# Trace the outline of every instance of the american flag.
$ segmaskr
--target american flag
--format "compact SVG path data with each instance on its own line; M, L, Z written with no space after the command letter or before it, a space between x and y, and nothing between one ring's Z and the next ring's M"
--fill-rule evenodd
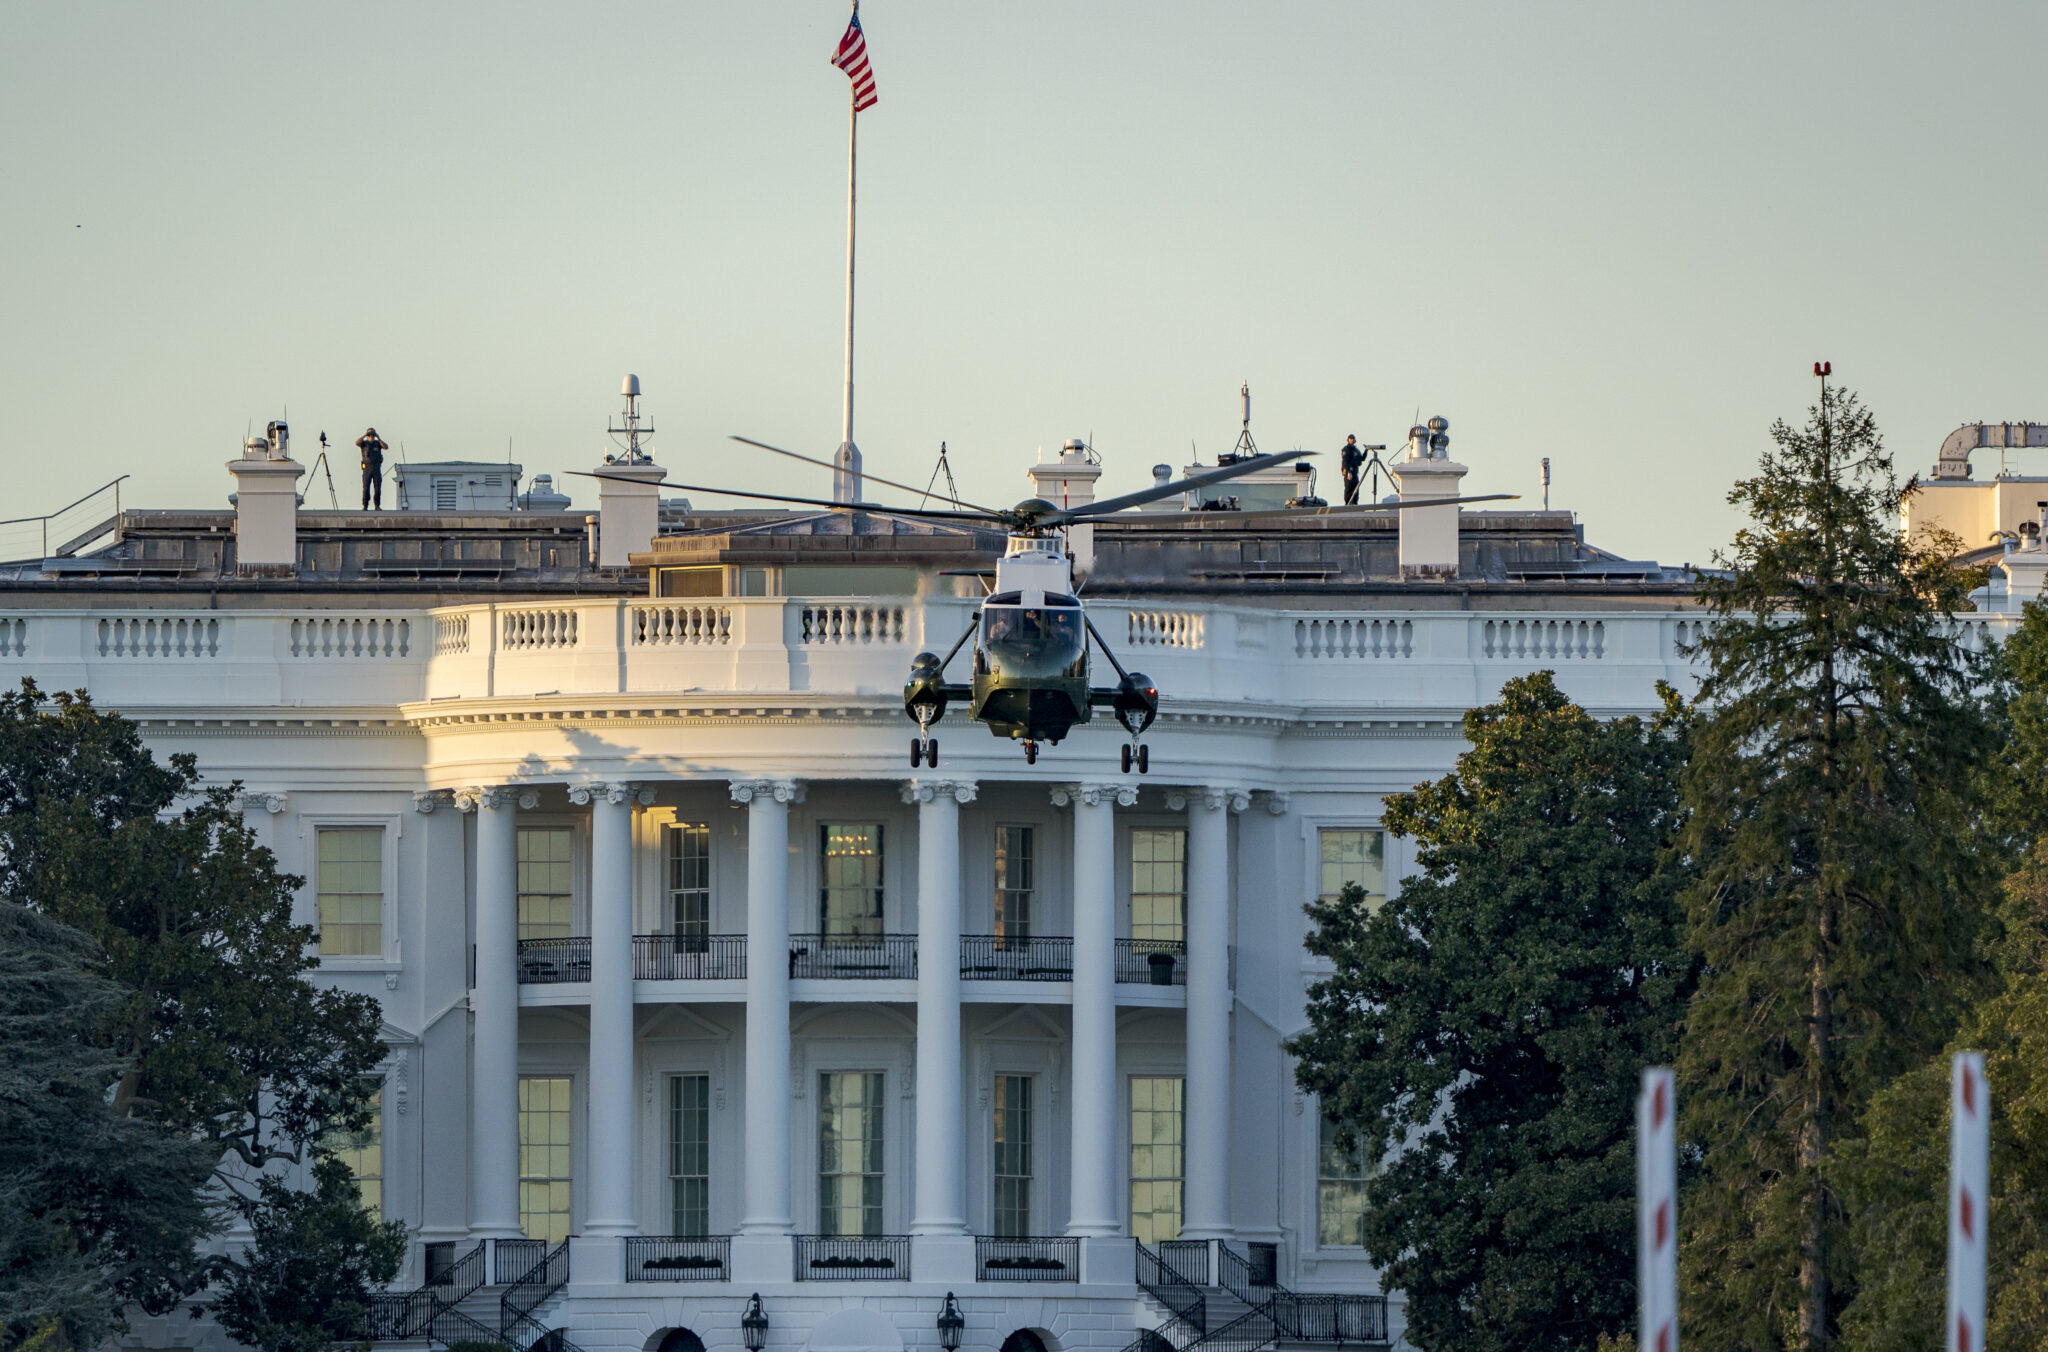
M864 35L856 11L853 15L832 59L832 64L843 70L852 82L853 111L857 113L873 106L878 100L875 78L867 55Z

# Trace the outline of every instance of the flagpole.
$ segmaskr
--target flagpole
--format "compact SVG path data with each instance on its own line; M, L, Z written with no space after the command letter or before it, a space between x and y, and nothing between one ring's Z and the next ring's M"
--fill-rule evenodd
M850 88L847 197L845 321L845 363L841 445L839 454L840 474L835 477L835 499L849 503L858 501L861 495L859 454L853 441L856 220L856 187L858 98ZM858 0L853 0L852 12L855 19L858 14Z

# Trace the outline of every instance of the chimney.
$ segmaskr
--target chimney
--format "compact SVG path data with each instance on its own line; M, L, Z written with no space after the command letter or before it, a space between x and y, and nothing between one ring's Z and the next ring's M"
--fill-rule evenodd
M1459 507L1452 502L1441 507L1412 507L1399 511L1399 565L1402 578L1454 579L1459 567ZM1412 427L1405 457L1388 468L1403 502L1456 498L1468 467L1448 459L1447 419L1434 416L1427 426Z
M1095 485L1101 474L1101 467L1089 458L1085 442L1070 438L1064 444L1056 462L1035 464L1027 470L1034 496L1046 500L1063 509L1084 506L1095 501ZM1067 551L1072 561L1077 582L1086 577L1093 564L1093 524L1077 523L1067 528Z
M637 375L627 374L620 389L626 403L622 426L607 428L613 437L625 436L626 454L609 458L597 471L599 491L597 567L627 568L631 554L647 552L658 531L660 510L659 487L667 471L653 463L642 443L656 430L643 422L644 415L640 407L641 387Z
M305 470L288 456L288 425L280 421L270 423L265 438L249 437L242 458L226 464L235 479L237 573L242 577L291 577L296 575L296 518L298 503L296 480Z

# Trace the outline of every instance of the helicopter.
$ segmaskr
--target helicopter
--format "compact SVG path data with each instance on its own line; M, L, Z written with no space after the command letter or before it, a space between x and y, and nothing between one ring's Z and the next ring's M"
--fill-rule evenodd
M1023 500L1010 509L990 508L865 473L864 480L937 499L959 510L897 508L669 482L669 488L839 509L861 509L903 517L991 524L1007 531L1007 548L969 625L945 656L926 650L914 656L903 690L905 714L919 726L909 749L912 768L938 765L939 745L931 731L954 701L967 702L969 719L985 724L993 736L1021 743L1027 763L1037 762L1041 744L1056 745L1100 708L1108 708L1129 739L1119 751L1122 772L1149 773L1149 749L1141 738L1158 716L1158 685L1143 673L1126 669L1086 615L1063 536L1063 528L1312 456L1314 452L1292 451L1236 457L1232 463L1116 497L1065 509L1039 497ZM1515 497L1508 493L1326 509L1350 514ZM1116 683L1097 687L1090 680L1090 640L1117 674ZM828 469L835 464L741 436L730 438L739 443ZM972 675L965 683L946 680L947 667L972 642Z

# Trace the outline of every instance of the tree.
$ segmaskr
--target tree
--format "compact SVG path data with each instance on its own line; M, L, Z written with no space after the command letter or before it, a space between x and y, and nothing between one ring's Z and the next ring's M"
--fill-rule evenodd
M1689 935L1707 964L1686 1018L1680 1058L1682 1128L1702 1152L1702 1175L1681 1201L1687 1338L1728 1349L1826 1348L1855 1273L1831 1151L1855 1135L1875 1089L1942 1045L1981 973L1972 945L1997 866L1997 850L1978 835L1973 793L1987 750L1987 716L1972 692L1981 666L1949 618L1968 607L1967 581L1939 551L1904 537L1898 527L1903 495L1871 414L1850 394L1825 385L1805 427L1776 423L1759 471L1729 495L1748 514L1724 573L1700 584L1714 621L1693 651L1704 661L1700 724L1683 792L1689 816L1681 841L1694 872L1684 896Z
M241 818L238 786L205 786L190 755L158 764L129 720L96 709L84 694L45 697L26 681L0 699L0 893L85 934L106 953L107 974L129 992L109 1024L109 1043L125 1065L111 1098L111 1113L203 1142L220 1165L213 1174L223 1202L261 1235L279 1195L258 1182L266 1173L311 1167L328 1133L361 1131L370 1123L374 1070L384 1056L379 1005L369 996L315 988L308 980L317 931L291 921L292 896L304 880L281 873ZM189 1264L167 1262L133 1272L123 1295L156 1313L195 1289Z
M1640 1067L1670 1060L1693 963L1681 940L1669 846L1678 818L1677 778L1686 755L1687 715L1668 687L1660 716L1597 721L1567 699L1547 671L1508 682L1498 703L1466 714L1467 750L1449 777L1387 799L1383 819L1392 833L1417 839L1420 869L1381 910L1368 911L1357 888L1311 907L1310 950L1336 966L1309 990L1309 1031L1292 1043L1299 1083L1387 1162L1367 1186L1366 1252L1408 1299L1409 1340L1424 1349L1585 1349L1632 1326L1635 1295L1633 1101Z
M119 1309L137 1273L198 1273L195 1244L212 1226L202 1192L217 1157L209 1146L135 1118L110 1115L106 1099L128 1067L105 1043L111 1017L132 994L93 970L101 957L86 937L11 903L0 903L0 1141L7 1145L0 1153L0 1345L14 1347L41 1331L51 1346L89 1346L117 1329Z

